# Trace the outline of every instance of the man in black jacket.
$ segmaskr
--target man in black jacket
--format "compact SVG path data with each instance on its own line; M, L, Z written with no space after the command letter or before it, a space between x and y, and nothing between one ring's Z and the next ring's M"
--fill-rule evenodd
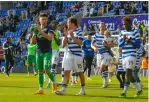
M6 73L8 77L10 72L10 71L14 64L13 54L13 50L16 45L14 45L11 41L11 37L7 37L6 42L4 42L3 47L4 53L4 57L6 64L5 68L6 66Z

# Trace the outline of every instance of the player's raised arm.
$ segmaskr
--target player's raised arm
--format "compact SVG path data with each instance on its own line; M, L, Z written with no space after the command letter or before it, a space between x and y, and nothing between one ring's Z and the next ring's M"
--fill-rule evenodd
M42 31L40 26L38 26L37 29L41 35L45 38L50 41L50 39L51 41L54 33L52 30L48 31L48 34L46 34L46 33Z

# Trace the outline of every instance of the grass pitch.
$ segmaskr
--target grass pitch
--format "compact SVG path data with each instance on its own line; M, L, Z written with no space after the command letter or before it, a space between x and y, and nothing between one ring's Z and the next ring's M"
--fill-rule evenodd
M119 84L117 80L114 75L112 82L109 82L108 88L101 88L102 84L102 80L100 76L99 75L95 76L96 75L91 76L92 80L86 80L86 96L75 96L80 90L80 85L79 83L72 87L69 83L69 85L66 91L66 95L62 96L59 96L51 93L51 88L49 89L45 88L47 84L48 80L48 78L47 78L45 83L44 84L44 91L45 95L34 95L33 93L37 91L38 90L38 86L37 75L36 77L32 75L28 76L25 74L13 74L15 73L9 75L11 76L7 78L5 74L0 74L0 102L147 102L148 100L148 78L146 77L142 77L141 79L143 83L143 95L139 96L141 97L136 98L132 97L135 95L136 91L132 86L131 84L130 86L127 94L127 98L120 98L118 97L122 91L123 90L119 88ZM57 80L60 81L61 79L60 75L57 75Z

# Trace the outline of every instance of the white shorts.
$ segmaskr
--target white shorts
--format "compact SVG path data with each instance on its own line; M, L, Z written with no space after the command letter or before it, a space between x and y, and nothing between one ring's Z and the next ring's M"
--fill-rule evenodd
M52 65L55 64L57 65L58 64L59 52L58 50L52 50Z
M122 61L124 69L130 69L134 70L136 63L136 57L130 56L125 58L122 60Z
M108 54L104 54L100 55L102 54L97 54L97 67L101 67L99 66L104 65L108 66L109 64L111 59L112 59L111 55Z
M62 62L62 68L64 68L64 62L65 64L66 57L63 57Z
M64 60L63 66L64 68L64 70L74 70L74 72L83 72L84 71L83 64L83 57L77 56L72 54L68 52Z

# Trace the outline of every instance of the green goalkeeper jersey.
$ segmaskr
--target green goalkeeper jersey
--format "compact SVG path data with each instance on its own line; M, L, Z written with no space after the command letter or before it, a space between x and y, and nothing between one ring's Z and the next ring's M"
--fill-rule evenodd
M35 44L28 44L27 49L28 47L28 55L35 55L35 50L37 49L37 45Z

